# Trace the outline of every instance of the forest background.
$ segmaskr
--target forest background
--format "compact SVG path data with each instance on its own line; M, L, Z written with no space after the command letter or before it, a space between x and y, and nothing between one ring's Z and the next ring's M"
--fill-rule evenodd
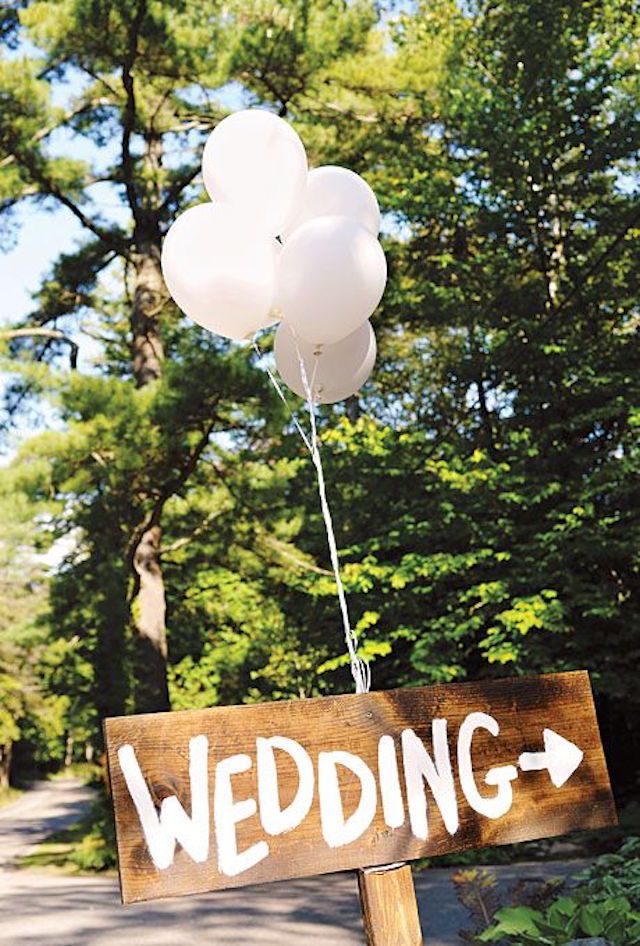
M380 198L391 280L374 322L380 345L376 372L359 397L320 412L322 449L351 613L377 688L584 668L591 673L616 796L623 806L636 797L640 775L639 388L638 328L640 15L633 0L435 0L399 3L328 0L6 0L0 11L0 232L4 250L19 244L24 213L62 213L82 228L75 248L58 254L50 231L52 262L25 318L0 325L5 383L5 462L0 472L0 784L101 756L101 719L122 713L305 697L352 689L312 465L254 352L203 331L180 315L164 288L158 261L163 235L180 210L204 199L199 160L205 138L227 112L250 104L269 108L295 125L314 165L337 163L364 174ZM269 333L259 341L269 359Z

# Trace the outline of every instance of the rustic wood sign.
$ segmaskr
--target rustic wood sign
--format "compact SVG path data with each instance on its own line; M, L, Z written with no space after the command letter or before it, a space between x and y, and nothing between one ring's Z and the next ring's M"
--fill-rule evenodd
M574 672L541 676L232 707L107 719L105 729L116 823L122 896L125 903L255 883L383 864L466 849L557 835L579 828L596 828L617 823L587 672Z

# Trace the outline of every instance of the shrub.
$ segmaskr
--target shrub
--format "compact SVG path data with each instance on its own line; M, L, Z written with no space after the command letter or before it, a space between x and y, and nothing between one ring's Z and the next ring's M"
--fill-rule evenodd
M550 904L536 907L530 903L519 903L492 910L492 919L485 929L474 936L475 942L510 944L514 946L563 946L573 939L600 937L613 946L637 946L640 942L640 838L630 838L625 841L618 852L601 856L591 866L576 876L577 885L569 895L557 896Z

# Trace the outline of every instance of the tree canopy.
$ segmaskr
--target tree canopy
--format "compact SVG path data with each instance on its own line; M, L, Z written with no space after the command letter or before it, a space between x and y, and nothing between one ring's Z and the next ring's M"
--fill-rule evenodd
M2 332L11 379L5 395L9 424L23 423L45 404L52 423L32 431L0 478L1 503L20 519L28 565L17 574L22 602L39 549L54 543L62 560L45 574L24 624L37 623L37 647L2 617L0 691L13 721L5 740L37 740L34 712L10 710L19 674L28 673L39 700L54 701L60 718L47 743L100 746L100 719L107 714L314 695L351 687L311 463L254 352L215 337L185 320L166 293L158 263L163 235L180 210L203 199L199 157L207 134L229 110L255 104L288 118L302 136L313 164L340 163L364 175L380 197L391 280L375 321L381 351L375 375L358 398L320 413L322 447L350 608L377 687L588 667L601 705L605 733L619 732L609 754L620 791L630 791L639 773L628 747L639 731L640 701L633 671L639 657L638 310L640 19L634 0L373 3L312 0L201 2L154 0L17 0L0 11L0 208L6 245L19 238L20 207L62 208L82 225L84 237L74 252L58 255L35 297L30 317ZM11 614L15 584L7 583L0 611Z

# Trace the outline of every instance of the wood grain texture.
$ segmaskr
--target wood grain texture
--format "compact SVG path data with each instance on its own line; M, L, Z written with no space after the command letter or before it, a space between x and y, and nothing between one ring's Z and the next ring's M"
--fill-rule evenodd
M423 941L411 868L408 864L379 872L358 870L358 884L367 946L422 946Z
M122 895L125 902L187 894L262 882L397 862L472 848L521 841L614 824L616 817L587 672L582 671L544 676L415 688L307 700L113 718L104 723L115 815ZM317 794L308 816L296 829L276 837L265 836L258 813L237 825L238 848L242 851L263 838L269 842L270 856L237 877L223 876L218 869L213 818L209 859L197 864L178 844L173 865L161 871L153 865L116 753L123 744L132 744L155 804L174 794L190 814L189 738L203 733L209 740L209 782L213 789L216 762L233 754L246 753L255 760L256 737L286 736L300 742L316 765L318 751L345 750L359 755L377 777L377 748L380 735L389 734L396 740L400 765L399 737L403 729L412 728L431 752L432 719L446 718L459 807L460 828L450 836L428 791L428 840L414 838L407 817L402 827L391 829L385 824L380 803L372 824L356 842L333 849L322 838ZM490 767L516 763L520 754L543 749L542 732L547 726L579 746L585 754L582 763L562 787L554 788L546 771L521 772L513 783L514 799L509 813L495 820L478 815L467 803L459 785L456 764L456 740L459 727L469 712L489 712L501 725L498 738L478 729L473 740L473 768L482 791L493 793L481 780ZM285 752L278 756L281 804L286 805L296 793L297 772ZM249 771L232 777L235 799L257 798L255 763ZM346 771L340 782L345 812L350 813L358 806L360 783ZM401 785L406 808L405 785Z

